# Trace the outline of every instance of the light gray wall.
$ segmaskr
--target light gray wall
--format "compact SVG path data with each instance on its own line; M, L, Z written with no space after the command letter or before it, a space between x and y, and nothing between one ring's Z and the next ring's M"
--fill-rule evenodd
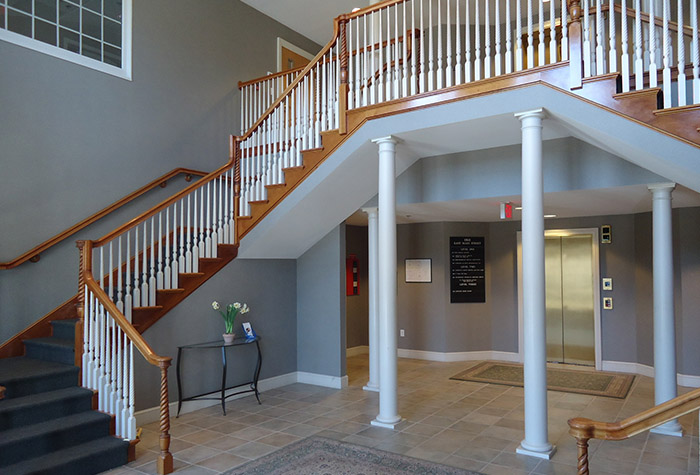
M348 257L352 254L356 255L359 261L359 295L345 296L346 306L346 348L369 345L368 328L369 315L368 282L368 231L366 227L346 225L346 256Z
M240 114L237 82L264 75L276 68L276 39L278 35L312 53L321 47L237 0L150 0L133 2L133 81L128 81L5 42L0 41L0 62L3 66L0 91L0 164L0 221L0 261L9 260L173 168L181 166L210 171L228 161L228 134L238 134ZM70 278L60 275L54 278L26 276L23 270L0 271L1 341L32 322L73 295L74 270L77 266L77 252L62 259L45 261L52 268L69 269ZM33 291L31 297L15 292L32 279L42 291ZM100 233L85 236L97 239ZM8 325L8 319L19 320Z
M345 225L341 224L313 246L297 260L297 367L298 371L338 377L346 375L345 346L346 339L345 290Z
M222 339L224 323L220 315L212 309L211 303L215 300L222 304L237 302L247 303L251 309L249 313L236 317L235 332L242 336L241 323L248 320L261 338L262 366L260 379L296 372L296 349L296 260L257 260L235 259L144 333L144 337L157 354L173 357L173 365L169 371L170 401L175 402L178 394L176 383L177 346ZM185 350L182 369L183 393L187 396L215 391L221 388L221 354L219 349ZM158 369L146 363L137 353L136 358L136 398L137 410L153 407L158 404L160 379ZM228 364L227 383L232 384L251 380L257 355L253 346L228 349Z

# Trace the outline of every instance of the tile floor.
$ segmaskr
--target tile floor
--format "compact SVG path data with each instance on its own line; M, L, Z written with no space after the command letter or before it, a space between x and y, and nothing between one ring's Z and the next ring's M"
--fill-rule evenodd
M628 397L624 400L556 392L549 392L549 440L557 445L557 452L551 461L516 455L515 450L523 436L523 392L521 388L480 383L453 381L449 377L479 362L441 363L399 358L399 388L400 414L405 419L395 431L371 426L370 422L377 414L378 394L361 390L369 375L367 354L348 358L349 388L337 390L302 384L295 384L262 393L260 406L252 396L227 402L227 416L222 415L220 406L214 406L184 415L171 421L171 444L176 474L206 474L219 473L267 454L281 447L314 434L490 474L576 474L576 448L574 439L567 434L567 419L578 416L611 421L627 417L653 406L653 380L638 375ZM686 435L680 438L644 433L622 442L590 441L590 469L592 474L661 474L665 475L698 474L698 414L691 414L680 419ZM145 426L135 461L108 474L155 473L158 442L157 425Z

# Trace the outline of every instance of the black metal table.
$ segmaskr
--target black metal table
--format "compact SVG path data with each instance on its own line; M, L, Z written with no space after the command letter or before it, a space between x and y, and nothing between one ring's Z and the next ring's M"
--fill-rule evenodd
M260 403L258 388L258 380L261 368L262 358L259 343L260 337L257 336L251 339L243 338L236 338L232 343L226 343L222 340L180 346L178 347L177 366L178 408L176 417L179 417L180 410L183 402L194 400L220 400L224 415L226 415L225 402L227 398L243 393L254 392L259 405ZM221 352L223 372L222 377L221 393L220 397L206 397L209 393L205 393L185 398L183 398L181 371L182 356L183 350L206 349L213 349L220 348ZM239 384L226 388L227 359L227 349L237 347L248 345L254 343L257 349L257 361L255 370L253 376L253 380ZM226 391L243 386L249 386L250 388L226 395Z

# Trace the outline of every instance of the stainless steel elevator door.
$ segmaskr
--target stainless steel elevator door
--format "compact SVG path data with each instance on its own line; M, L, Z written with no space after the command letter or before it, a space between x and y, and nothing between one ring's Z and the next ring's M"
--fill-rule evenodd
M547 361L589 365L595 365L594 309L592 236L583 234L566 236L546 236L545 241L546 308Z

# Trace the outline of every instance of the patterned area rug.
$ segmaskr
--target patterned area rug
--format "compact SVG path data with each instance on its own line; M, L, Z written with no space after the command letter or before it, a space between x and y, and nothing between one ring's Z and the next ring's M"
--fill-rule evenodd
M635 377L634 375L619 374L599 371L559 368L555 368L548 365L547 372L548 389L558 391L608 397L625 399ZM473 381L523 387L523 368L521 364L493 362L483 362L450 378L454 380Z
M414 458L325 438L319 437L310 437L278 450L268 455L227 472L224 475L245 474L277 474L311 475L322 474L369 475L430 474L481 475L477 472L468 471Z

